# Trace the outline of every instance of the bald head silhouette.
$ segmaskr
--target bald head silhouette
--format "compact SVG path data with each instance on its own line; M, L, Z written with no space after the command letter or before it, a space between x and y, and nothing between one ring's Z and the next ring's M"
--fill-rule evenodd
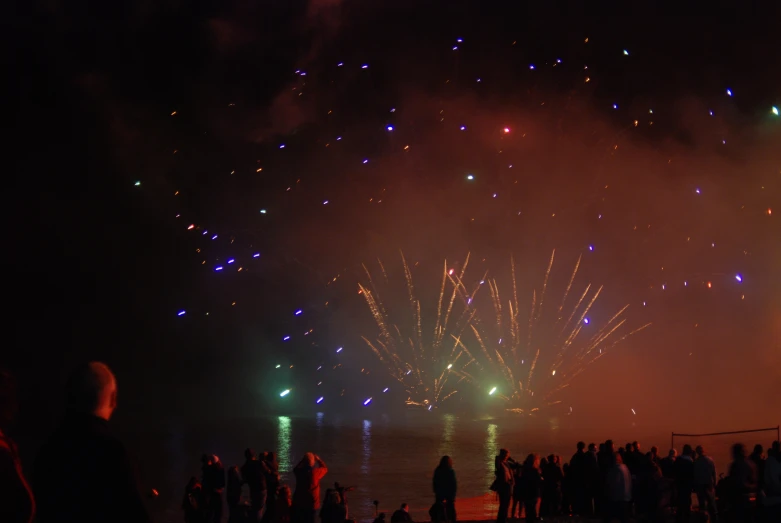
M117 386L115 377L108 366L100 362L90 362L76 368L69 377L66 386L66 402L69 409L78 412L92 414L108 421L116 407Z

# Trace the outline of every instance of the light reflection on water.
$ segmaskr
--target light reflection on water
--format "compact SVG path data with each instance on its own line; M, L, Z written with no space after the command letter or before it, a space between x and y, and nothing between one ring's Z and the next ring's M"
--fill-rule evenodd
M363 420L363 431L362 436L363 450L361 470L363 474L368 474L370 470L371 448L371 434L372 422L368 420Z
M438 454L442 456L448 455L452 457L454 453L453 439L456 416L452 414L445 414L443 417L443 427Z
M315 423L316 429L316 447L319 448L322 446L323 436L324 412L318 412L316 415L316 419Z
M291 465L292 425L291 418L284 416L279 416L277 419L278 421L277 440L277 448L276 450L278 454L279 468L281 472L287 472L292 469Z
M495 463L495 457L498 453L497 444L497 430L498 428L496 424L490 423L486 430L486 436L484 444L484 461L485 469L488 471L487 476L493 476Z

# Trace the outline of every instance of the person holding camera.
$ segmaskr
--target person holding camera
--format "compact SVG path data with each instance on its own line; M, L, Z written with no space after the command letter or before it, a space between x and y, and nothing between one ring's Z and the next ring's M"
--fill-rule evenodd
M308 452L294 470L296 481L296 486L293 498L292 510L294 523L316 523L316 518L320 504L320 480L326 475L328 470L324 461L314 453Z

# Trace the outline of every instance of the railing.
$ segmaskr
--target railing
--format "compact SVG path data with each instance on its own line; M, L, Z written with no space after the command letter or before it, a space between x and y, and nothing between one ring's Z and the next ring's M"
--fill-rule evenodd
M739 434L760 432L769 431L776 431L777 435L776 439L781 441L781 425L778 426L767 428L723 432L702 434L688 434L672 432L671 439L671 448L674 448L674 441L675 437L694 437L717 436Z

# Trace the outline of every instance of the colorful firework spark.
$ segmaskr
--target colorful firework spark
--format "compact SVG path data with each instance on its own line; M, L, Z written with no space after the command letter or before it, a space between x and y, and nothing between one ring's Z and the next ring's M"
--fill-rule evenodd
M625 325L627 319L623 316L629 305L625 305L600 327L592 326L588 315L604 287L593 291L590 283L586 285L571 311L567 315L565 307L582 259L578 259L559 304L552 314L544 315L546 294L555 255L553 250L539 293L533 290L527 326L524 331L519 306L514 261L512 263L512 294L505 310L496 280L488 280L496 325L482 329L477 320L470 325L480 352L467 349L470 344L459 341L460 348L474 360L482 378L492 377L501 381L497 395L506 401L506 411L518 413L533 413L544 407L560 403L556 395L590 365L628 337L648 327L650 322L619 337L615 334ZM585 330L594 331L589 337ZM487 387L496 387L494 382Z
M474 381L467 368L474 363L461 342L461 337L472 323L477 310L470 306L478 289L469 293L461 283L469 262L469 255L458 273L445 262L442 276L434 326L425 324L421 310L421 301L416 297L410 268L402 252L401 257L405 276L409 310L402 311L406 306L393 309L386 308L368 268L364 267L369 283L368 287L359 284L359 288L367 303L379 329L379 336L374 342L365 337L362 338L385 366L390 375L402 384L408 395L407 405L432 409L459 391L455 387L463 381ZM379 262L384 281L389 283L384 266ZM431 327L430 335L423 333ZM391 317L403 320L394 322Z

